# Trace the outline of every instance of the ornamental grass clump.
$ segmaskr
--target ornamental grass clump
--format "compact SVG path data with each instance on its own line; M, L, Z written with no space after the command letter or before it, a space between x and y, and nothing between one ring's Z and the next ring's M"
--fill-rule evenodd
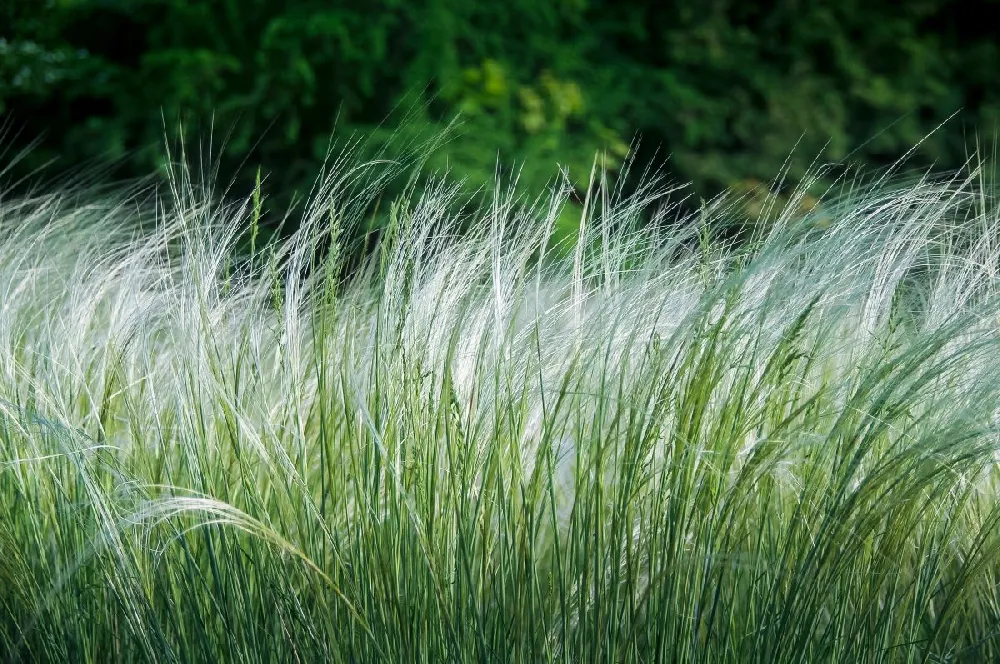
M720 198L688 218L671 202L674 191L649 178L629 195L595 175L572 238L556 233L571 192L561 185L532 200L502 186L474 207L447 175L379 206L387 222L360 262L353 242L397 166L384 162L357 164L344 155L322 176L294 233L241 252L242 237L257 237L262 200L224 206L179 167L168 191L133 190L97 196L76 187L0 200L0 621L1 659L13 661L290 662L499 661L913 662L988 661L1000 658L1000 523L998 453L1000 446L1000 218L988 180L977 167L969 176L863 186L844 182L803 218L795 199L737 242L725 239L739 208Z

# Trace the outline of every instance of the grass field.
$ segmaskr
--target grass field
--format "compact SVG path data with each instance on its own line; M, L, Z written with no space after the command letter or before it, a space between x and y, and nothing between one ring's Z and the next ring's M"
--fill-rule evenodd
M171 191L91 194L75 188L0 203L0 660L64 662L539 662L974 662L1000 659L1000 471L1000 219L988 178L974 168L967 177L839 187L810 218L777 213L741 244L725 243L720 230L737 208L719 202L682 224L656 181L627 197L596 182L573 244L558 247L552 232L567 194L558 189L526 202L502 190L467 218L449 213L458 190L445 179L388 206L391 225L360 270L341 269L350 251L339 244L366 215L387 165L333 164L292 239L236 254L237 239L255 232L261 201L221 208L179 169Z

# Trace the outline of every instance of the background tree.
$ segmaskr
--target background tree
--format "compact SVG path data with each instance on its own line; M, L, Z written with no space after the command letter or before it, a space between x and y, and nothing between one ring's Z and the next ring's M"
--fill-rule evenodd
M184 119L192 136L216 135L221 181L236 177L234 193L246 193L261 165L273 210L282 210L311 184L332 137L365 136L366 150L400 150L408 138L435 135L460 113L462 128L427 164L431 169L447 166L474 186L491 183L498 163L524 165L519 180L537 190L564 165L577 184L586 179L596 151L603 150L612 169L621 163L634 136L642 137L636 155L639 169L650 163L677 181L692 182L692 200L771 181L788 161L788 185L794 185L815 158L881 168L913 149L912 166L960 167L970 150L972 131L992 135L1000 113L995 73L998 60L996 29L979 14L996 1L916 0L906 3L773 1L769 3L693 0L653 3L636 0L515 0L505 3L471 3L460 0L298 0L8 0L0 6L0 110L9 120L7 142L17 148L41 134L41 144L7 174L20 176L53 159L60 168L113 162L116 176L137 176L165 167L163 140ZM925 136L957 110L962 112L939 132Z

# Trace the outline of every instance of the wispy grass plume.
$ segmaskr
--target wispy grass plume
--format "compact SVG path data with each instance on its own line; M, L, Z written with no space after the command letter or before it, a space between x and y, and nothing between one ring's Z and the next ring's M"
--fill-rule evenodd
M1000 658L998 455L1000 412L1000 216L984 172L895 186L845 184L802 218L794 201L741 245L721 240L737 208L715 200L691 219L678 219L669 188L652 179L627 196L595 174L572 247L553 234L570 192L558 186L531 201L501 187L480 207L463 206L461 184L439 177L391 202L378 199L396 164L354 164L347 153L330 164L290 238L258 244L259 192L240 205L223 207L179 169L169 192L93 197L72 189L0 201L0 514L0 654L12 661L288 662L497 661L915 662L988 661ZM365 262L349 244L376 202L389 219ZM236 250L250 236L251 256Z

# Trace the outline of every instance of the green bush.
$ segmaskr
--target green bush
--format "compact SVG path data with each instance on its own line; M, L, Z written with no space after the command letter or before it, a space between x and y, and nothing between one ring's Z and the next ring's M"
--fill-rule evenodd
M691 186L690 208L728 188L748 188L784 173L784 190L793 189L814 159L884 168L912 149L912 166L959 169L968 154L974 129L990 135L1000 114L992 64L997 58L997 41L988 22L974 20L979 8L958 0L923 0L898 7L851 0L830 5L781 2L747 4L686 0L657 4L603 0L517 0L505 3L471 3L460 0L351 0L344 2L249 0L10 0L0 7L0 103L26 140L45 132L43 143L19 166L18 174L53 159L67 168L112 159L123 177L166 171L163 134L184 119L192 136L216 135L221 184L235 177L235 196L253 189L252 173L262 165L269 220L278 220L294 196L304 197L334 133L342 145L361 134L372 155L393 156L399 135L436 136L460 113L462 126L427 168L451 168L475 186L492 187L497 164L522 164L521 183L536 191L564 166L575 183L586 182L596 152L603 151L612 171L637 135L636 171L649 166ZM960 109L962 114L936 134L930 131Z

